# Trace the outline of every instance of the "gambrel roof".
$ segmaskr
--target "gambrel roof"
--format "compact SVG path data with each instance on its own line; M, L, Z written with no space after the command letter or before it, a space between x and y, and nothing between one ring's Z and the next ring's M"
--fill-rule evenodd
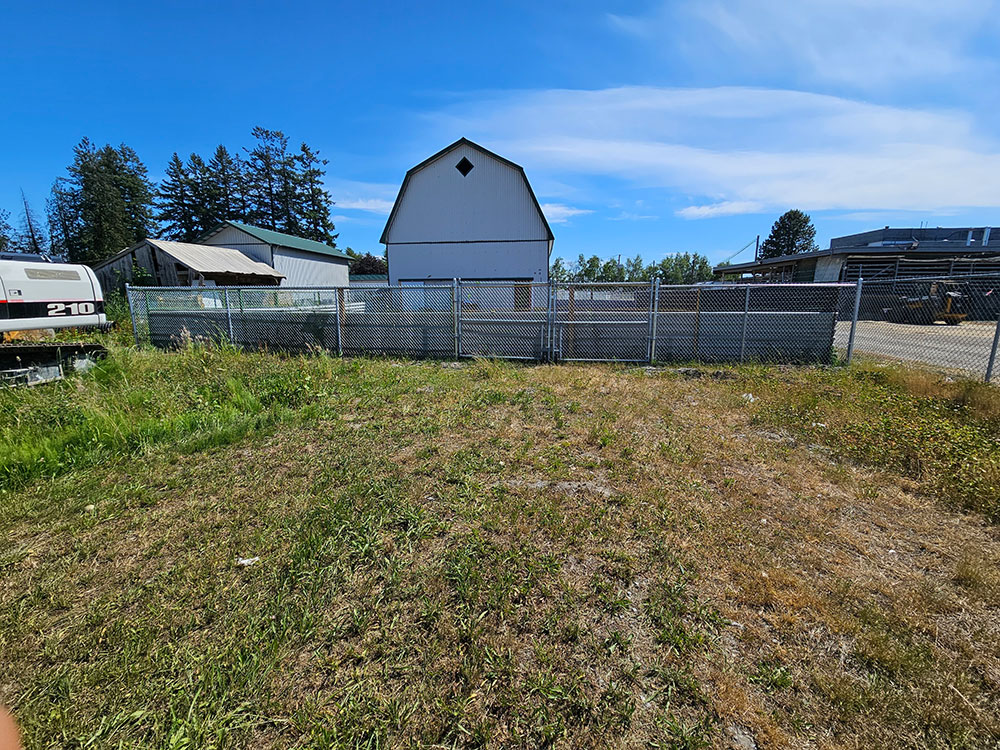
M463 137L426 159L407 171L388 218L379 243L387 244L390 229L397 215L398 210L411 178L417 173L448 154L463 146L467 146L485 155L514 169L521 177L546 233L546 239L551 242L555 237L521 166Z

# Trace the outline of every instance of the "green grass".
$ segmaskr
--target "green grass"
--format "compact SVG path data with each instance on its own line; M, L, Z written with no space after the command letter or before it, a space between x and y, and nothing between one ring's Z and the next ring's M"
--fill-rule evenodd
M754 736L759 746L887 744L902 747L984 747L996 738L1000 649L991 628L998 594L995 498L989 496L998 412L989 390L910 377L887 369L737 368L727 380L613 367L520 366L484 361L453 367L404 361L277 356L195 346L165 354L113 345L109 358L90 374L40 388L0 390L0 700L15 712L29 747L724 747L734 726Z

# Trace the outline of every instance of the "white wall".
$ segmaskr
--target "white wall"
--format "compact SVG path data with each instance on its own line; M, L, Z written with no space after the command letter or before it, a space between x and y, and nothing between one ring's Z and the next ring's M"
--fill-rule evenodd
M547 281L549 245L547 240L523 242L485 242L465 243L389 245L389 284L396 285L401 280L451 279L455 278L474 279L529 279L540 281Z
M218 233L201 243L207 245L225 247L237 250L253 260L272 266L272 254L270 245L237 228L225 225Z
M283 286L325 287L330 286L348 286L348 270L349 264L348 260L279 247L274 250L274 268L286 277L282 282Z
M547 240L548 234L521 171L463 144L412 175L400 200L387 237L388 243L487 240ZM464 156L475 166L467 176L463 176L455 167Z
M518 279L547 280L550 244L547 229L522 172L470 146L463 144L412 174L400 199L386 236L389 264L389 284L397 284L401 280L450 279ZM455 167L464 157L474 165L465 177Z

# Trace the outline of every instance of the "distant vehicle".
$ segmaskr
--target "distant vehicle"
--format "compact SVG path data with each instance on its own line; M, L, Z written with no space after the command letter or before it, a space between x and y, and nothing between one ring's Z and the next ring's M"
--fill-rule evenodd
M927 325L940 321L950 325L957 325L969 316L966 308L969 296L968 284L952 281L930 281L913 288L910 294L900 295L892 306L885 309L886 318L889 322Z
M23 260L0 260L0 376L0 380L21 383L45 382L62 376L64 364L75 363L78 357L104 354L102 345L38 341L38 335L51 329L97 327L107 327L102 289L92 270L87 266Z

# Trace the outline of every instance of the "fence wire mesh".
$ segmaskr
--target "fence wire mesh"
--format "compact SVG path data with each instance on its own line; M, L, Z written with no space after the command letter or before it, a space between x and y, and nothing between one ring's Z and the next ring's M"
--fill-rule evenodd
M846 350L849 344L853 306L858 307L852 352L886 359L920 364L965 376L972 376L989 381L996 378L995 365L1000 325L1000 276L977 275L860 281L860 289L854 285L844 289L840 304L841 317L836 336L837 346Z
M839 285L715 285L671 286L653 283L587 283L469 282L456 280L449 284L296 289L279 287L178 288L128 287L128 296L137 342L167 348L188 339L225 340L239 346L291 351L322 349L343 354L379 354L424 357L495 357L504 359L632 362L673 361L732 362L830 362L833 356L838 323L855 287Z

